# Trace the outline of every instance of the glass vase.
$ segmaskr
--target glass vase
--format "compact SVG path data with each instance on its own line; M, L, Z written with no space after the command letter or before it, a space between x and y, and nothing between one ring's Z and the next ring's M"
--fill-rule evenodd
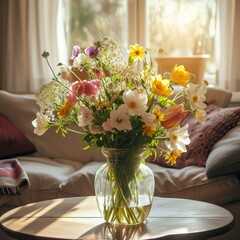
M129 151L128 149L122 149L102 148L102 152L105 157L107 162L100 167L96 173L95 178L95 193L99 210L106 223L130 225L142 224L147 217L151 209L155 185L153 173L151 169L141 161L143 158L144 150Z

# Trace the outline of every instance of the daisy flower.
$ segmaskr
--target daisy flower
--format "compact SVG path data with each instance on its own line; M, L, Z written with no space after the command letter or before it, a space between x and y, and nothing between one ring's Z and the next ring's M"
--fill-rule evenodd
M205 95L207 91L207 88L205 84L204 83L200 85L192 83L189 83L189 87L187 91L188 99L189 97L189 102L190 106L193 110L202 109L206 108L206 104L204 102L206 99Z
M123 100L126 105L128 109L127 110L128 114L132 116L137 115L139 115L145 112L146 112L147 108L147 103L148 99L146 95L147 94L139 94L137 90L131 91L133 90L126 90L128 91L124 91L123 96Z
M180 155L181 157L182 151L180 150L176 151L178 152L172 151L168 154L165 155L165 160L172 165L175 165L176 164L176 160Z
M165 141L166 146L171 150L178 152L178 150L183 151L181 152L186 152L187 150L185 145L188 145L190 142L188 131L188 124L187 124L181 128L179 127L171 129L167 132L166 137L167 137L170 139Z
M130 45L129 49L130 48L129 56L132 60L139 59L143 59L143 58L145 54L145 51L142 46L141 48L139 44L134 44L136 45Z
M149 125L144 125L144 128L143 135L146 135L150 137L153 137L153 135L155 131L156 130L154 125L148 126Z

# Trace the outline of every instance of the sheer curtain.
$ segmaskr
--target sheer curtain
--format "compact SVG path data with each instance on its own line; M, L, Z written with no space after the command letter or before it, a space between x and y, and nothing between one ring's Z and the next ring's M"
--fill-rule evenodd
M218 12L217 31L218 35L216 39L218 39L216 53L216 60L218 68L217 81L217 86L235 92L239 92L240 90L240 44L240 1L232 0L228 1L222 0L218 0L218 7L219 5Z
M17 93L33 93L37 91L43 83L47 82L52 78L52 74L48 68L46 63L41 56L42 52L45 50L50 52L50 60L53 66L57 65L59 60L58 56L57 33L57 20L58 0L5 0L1 0L1 10L3 22L1 24L4 31L4 38L0 47L3 57L1 57L1 70L0 74L1 88L10 92Z
M235 18L234 25L233 29L234 27L233 33L234 31L233 44L232 66L231 71L232 75L230 79L232 79L232 81L230 81L228 86L229 90L235 91L236 92L240 92L240 1L238 0L239 1L235 1Z

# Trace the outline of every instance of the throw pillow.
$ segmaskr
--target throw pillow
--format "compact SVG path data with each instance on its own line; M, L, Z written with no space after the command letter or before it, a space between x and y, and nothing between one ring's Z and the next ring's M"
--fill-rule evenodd
M85 150L82 149L87 145L81 142L82 135L71 132L68 133L65 138L61 136L61 133L56 134L56 128L52 128L47 131L44 135L40 136L34 134L34 128L32 125L32 121L36 118L36 114L39 109L36 103L35 95L15 94L0 90L0 113L7 117L27 138L35 147L37 150L37 152L33 154L37 157L57 158L73 160L83 163L86 163L90 161L104 161L104 157L101 153L101 149Z
M162 157L156 158L155 162L168 167L181 168L192 165L196 165L201 167L205 167L206 161L211 150L214 144L226 134L231 128L235 127L240 120L240 107L225 108L221 108L214 105L209 105L206 109L206 113L207 113L205 122L201 124L196 121L190 113L183 121L182 126L188 123L189 127L189 136L191 141L189 145L186 146L187 152L183 153L177 160L177 164L172 166L165 161Z
M1 114L0 115L0 159L2 159L32 153L36 151L34 146L23 134L8 118Z
M232 129L221 139L214 145L209 155L208 156L206 164L206 174L208 178L210 178L229 174L240 173L240 124Z

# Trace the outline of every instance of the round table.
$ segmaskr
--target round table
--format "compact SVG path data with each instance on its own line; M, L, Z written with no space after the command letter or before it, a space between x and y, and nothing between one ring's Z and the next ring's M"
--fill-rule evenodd
M27 240L42 239L49 239L74 240L79 239L98 240L102 239L129 240L134 239L138 240L143 239L185 239L205 239L222 234L230 230L234 224L234 219L231 213L223 208L209 203L183 199L154 197L152 208L146 222L140 225L134 226L112 226L104 222L99 213L96 203L95 197L80 197L56 199L29 204L13 209L2 215L0 219L1 227L7 234L18 239Z

